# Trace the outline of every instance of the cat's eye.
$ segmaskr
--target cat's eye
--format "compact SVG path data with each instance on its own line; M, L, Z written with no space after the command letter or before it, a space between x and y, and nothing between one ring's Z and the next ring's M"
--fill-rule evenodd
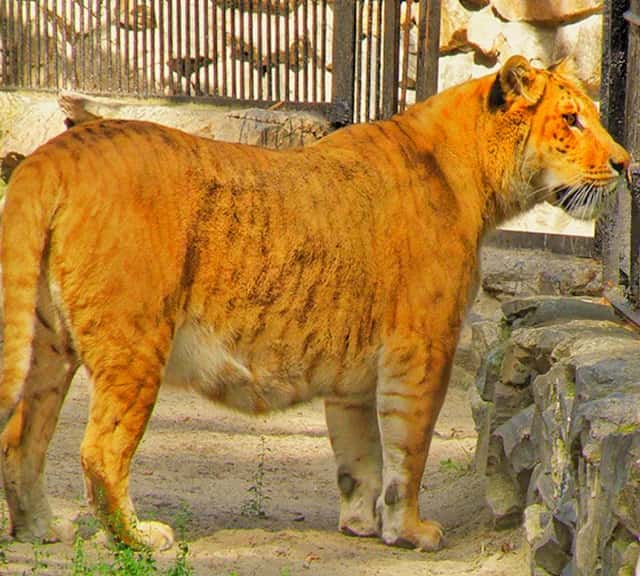
M573 127L581 127L578 118L577 114L573 113L568 113L563 115L563 117L568 126Z

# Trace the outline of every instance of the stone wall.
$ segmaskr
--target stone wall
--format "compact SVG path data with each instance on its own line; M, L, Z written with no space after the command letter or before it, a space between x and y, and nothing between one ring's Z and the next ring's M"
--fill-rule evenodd
M632 576L638 559L640 530L640 336L617 318L610 307L591 297L534 296L506 301L502 306L503 317L493 331L476 330L476 340L486 352L471 393L473 414L479 434L475 458L477 470L486 476L486 499L498 527L523 522L530 554L532 576Z
M439 88L444 88L495 70L513 54L521 54L545 66L570 55L575 62L577 75L593 98L599 97L600 80L603 0L591 0L541 1L536 0L444 0L442 6L440 47Z
M311 113L201 105L195 103L175 105L153 100L142 102L132 99L91 98L83 98L89 111L102 117L146 120L156 122L202 136L227 141L240 142L274 148L282 148L304 145L316 140L329 133L331 127L328 121L319 115ZM49 94L0 92L0 158L11 152L28 154L41 144L65 130L65 116L55 98Z

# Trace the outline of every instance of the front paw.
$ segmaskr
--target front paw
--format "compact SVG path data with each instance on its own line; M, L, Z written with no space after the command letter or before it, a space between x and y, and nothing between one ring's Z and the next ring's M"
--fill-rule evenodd
M137 538L142 545L156 551L163 551L172 547L174 543L174 537L172 528L165 524L155 521L143 521L138 523L137 528L138 533Z
M423 551L436 551L443 547L444 543L444 529L438 522L432 521L419 521L410 526L404 527L399 530L385 530L383 526L382 539L386 544L396 546L415 549Z
M71 520L59 518L54 518L44 522L32 519L28 522L22 522L13 527L12 534L16 540L23 542L38 542L44 544L50 544L60 542L67 544L71 544L74 540L77 531L76 526Z

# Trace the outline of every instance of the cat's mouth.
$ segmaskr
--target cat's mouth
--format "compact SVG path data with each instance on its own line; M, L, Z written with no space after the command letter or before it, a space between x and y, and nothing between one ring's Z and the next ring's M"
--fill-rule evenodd
M610 203L614 195L613 194L617 186L617 180L613 182L605 184L586 183L573 186L559 186L554 189L555 197L554 205L560 207L570 215L576 218L589 220L597 217Z

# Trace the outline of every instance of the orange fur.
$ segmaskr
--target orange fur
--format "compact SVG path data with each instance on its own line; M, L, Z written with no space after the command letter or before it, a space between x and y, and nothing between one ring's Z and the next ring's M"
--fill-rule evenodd
M87 493L98 515L116 536L129 544L170 545L171 530L158 523L138 522L128 492L130 462L143 433L162 382L194 388L212 400L252 414L280 409L322 394L326 399L327 423L336 458L341 499L340 529L359 535L379 534L386 543L431 549L440 545L442 527L418 517L418 491L431 438L444 397L464 311L477 286L477 255L483 235L497 223L545 199L563 201L567 210L587 218L609 197L630 162L627 154L601 127L595 107L581 91L556 72L534 69L521 57L513 57L499 73L455 87L386 121L348 127L302 150L276 151L206 140L151 123L100 120L73 128L42 146L20 165L11 179L3 218L4 362L0 399L0 415L10 418L3 436L4 475L14 535L23 538L56 538L52 517L42 486L43 457L71 377L79 364L86 365L93 385L89 422L81 450Z

